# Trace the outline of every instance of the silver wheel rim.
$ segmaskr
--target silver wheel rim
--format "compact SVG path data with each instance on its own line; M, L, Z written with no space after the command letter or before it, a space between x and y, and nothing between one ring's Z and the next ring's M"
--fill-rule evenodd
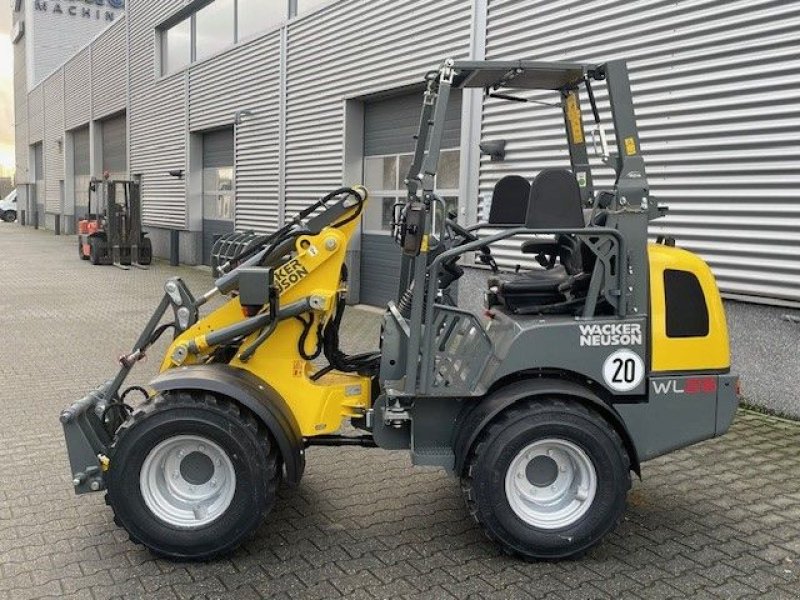
M542 529L557 529L570 526L582 518L590 508L597 491L597 477L595 467L585 450L566 440L554 438L540 440L527 446L512 460L505 477L505 489L508 502L515 514L527 524Z
M195 529L210 524L224 514L232 502L236 486L236 474L232 463L226 452L214 442L204 437L191 435L180 435L162 441L150 451L142 466L140 474L140 490L146 505L157 518L171 526L182 529Z

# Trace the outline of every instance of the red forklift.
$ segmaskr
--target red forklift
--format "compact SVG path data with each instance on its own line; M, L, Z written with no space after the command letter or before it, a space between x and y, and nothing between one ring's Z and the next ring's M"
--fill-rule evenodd
M112 265L127 271L131 266L145 268L152 263L152 244L146 233L142 231L140 186L139 182L124 180L111 180L106 173L102 180L94 178L90 181L88 211L84 218L78 222L78 247L80 260L88 260L94 265ZM92 213L93 197L97 213Z

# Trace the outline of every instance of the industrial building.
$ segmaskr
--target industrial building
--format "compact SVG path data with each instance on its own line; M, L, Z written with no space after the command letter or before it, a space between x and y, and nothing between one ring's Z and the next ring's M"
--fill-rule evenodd
M627 58L653 199L670 207L669 217L653 225L652 235L668 234L709 261L726 296L768 303L800 303L800 86L800 2L779 0L278 0L17 0L14 4L17 177L25 223L68 235L86 209L90 177L141 178L144 221L159 257L178 253L182 263L206 263L215 237L233 229L267 231L341 183L364 181L374 194L357 247L352 248L355 301L378 304L395 294L398 254L387 231L392 204L400 195L420 106L422 76L445 58L601 61ZM473 90L454 102L438 189L466 224L474 223L485 213L496 180L509 173L532 179L542 167L569 165L557 97L534 97L545 104L503 104ZM481 141L506 141L503 160L480 154ZM505 265L520 261L512 244L497 252Z

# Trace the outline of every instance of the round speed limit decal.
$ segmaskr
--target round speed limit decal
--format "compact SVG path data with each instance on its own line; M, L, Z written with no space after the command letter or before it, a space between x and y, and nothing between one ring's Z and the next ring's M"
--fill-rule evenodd
M644 363L641 357L633 351L626 349L622 349L611 354L606 360L603 366L603 377L606 384L609 388L619 392L625 392L630 391L637 387L643 379L644 375Z

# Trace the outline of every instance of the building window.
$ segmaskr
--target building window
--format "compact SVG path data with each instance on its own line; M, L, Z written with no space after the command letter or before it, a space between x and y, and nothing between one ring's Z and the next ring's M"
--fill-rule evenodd
M296 15L300 15L308 13L314 11L322 6L331 2L331 0L296 0Z
M214 0L174 25L159 27L157 32L160 36L161 52L160 73L164 76L180 71L195 61L203 60L242 41L285 21L288 15L289 7L288 0Z
M287 0L238 0L237 13L238 32L237 39L239 41L247 39L284 21L287 13Z
M189 65L191 61L191 19L187 18L167 30L162 31L161 36L161 48L162 74L167 75L178 71Z
M390 231L394 213L394 206L406 197L405 180L413 160L413 153L378 156L369 156L364 159L364 175L365 184L371 195L372 199L365 216L364 227L366 231L375 232ZM457 213L458 208L460 165L460 150L442 150L435 183L437 193L442 199L448 212ZM441 210L433 212L435 219L441 219Z
M664 273L664 281L666 312L666 333L669 338L706 337L709 333L709 315L704 293L697 277L691 272L680 270L666 269Z
M234 0L217 0L197 12L195 16L195 35L194 40L195 60L202 60L234 44L235 40L235 5Z

